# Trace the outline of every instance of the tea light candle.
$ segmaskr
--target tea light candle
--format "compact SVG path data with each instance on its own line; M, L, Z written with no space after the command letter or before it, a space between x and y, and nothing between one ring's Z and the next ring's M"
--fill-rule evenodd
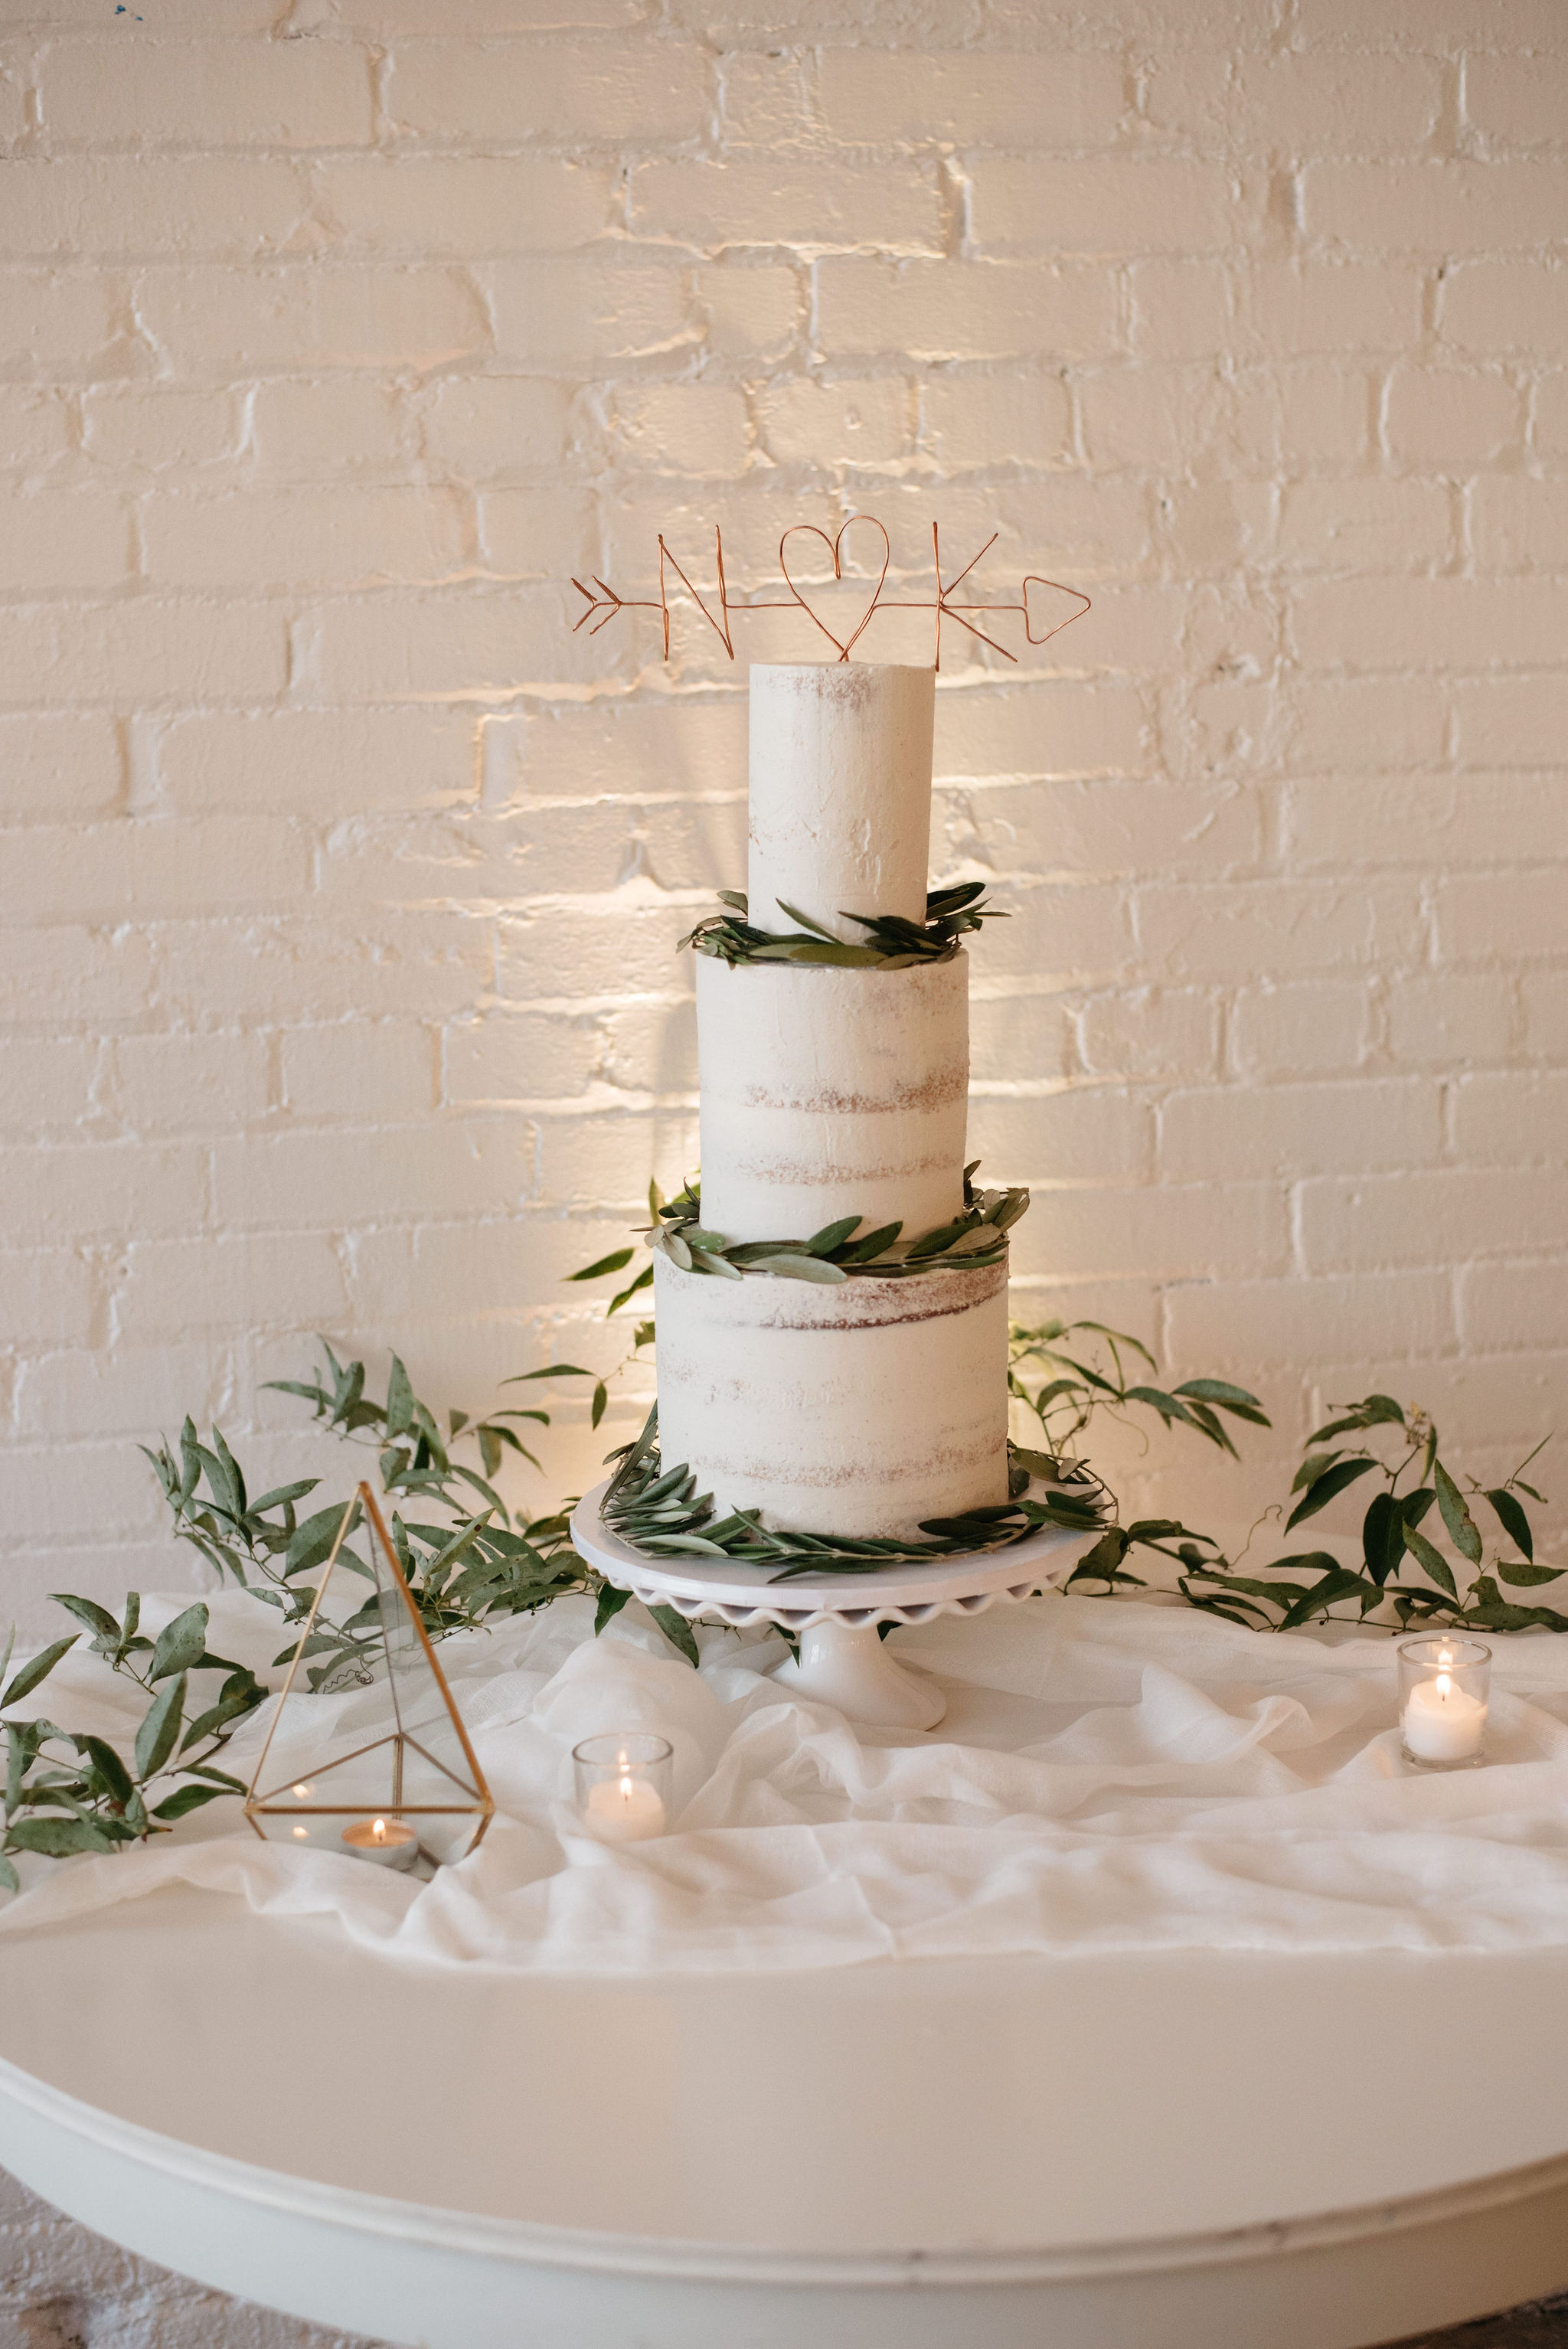
M655 1787L648 1781L624 1775L592 1785L587 1791L585 1819L599 1837L616 1842L642 1840L663 1834L665 1824L665 1806Z
M1404 1751L1408 1760L1432 1767L1470 1764L1481 1760L1488 1713L1489 1651L1481 1643L1455 1638L1418 1640L1405 1643L1399 1652L1402 1704L1401 1730Z
M400 1821L377 1818L372 1821L356 1821L342 1831L341 1842L349 1856L377 1865L400 1870L411 1869L418 1857L418 1839L414 1830Z

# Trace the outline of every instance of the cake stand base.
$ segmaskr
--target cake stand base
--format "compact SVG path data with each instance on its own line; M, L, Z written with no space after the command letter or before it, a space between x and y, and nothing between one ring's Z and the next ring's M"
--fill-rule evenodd
M946 1702L928 1676L907 1669L892 1655L876 1630L829 1618L800 1631L799 1661L789 1660L769 1675L775 1683L804 1697L830 1704L849 1717L872 1727L930 1730L944 1718Z
M653 1557L632 1547L604 1522L600 1509L610 1485L607 1479L580 1501L571 1521L574 1547L610 1582L649 1606L670 1606L683 1617L747 1630L773 1625L799 1642L799 1660L784 1663L771 1676L780 1689L833 1706L848 1718L879 1728L922 1730L936 1727L945 1715L945 1702L931 1680L903 1665L878 1638L878 1624L916 1625L944 1615L975 1615L1000 1603L1023 1601L1064 1578L1091 1536L1042 1528L995 1552L896 1563L856 1575L799 1574L781 1581L774 1570L696 1556Z

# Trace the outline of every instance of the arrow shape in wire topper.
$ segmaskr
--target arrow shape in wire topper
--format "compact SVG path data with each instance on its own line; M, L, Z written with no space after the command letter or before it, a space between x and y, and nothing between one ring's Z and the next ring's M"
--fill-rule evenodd
M883 523L867 512L850 515L832 538L816 525L797 524L785 531L779 542L779 564L789 596L736 603L727 595L721 530L715 526L717 591L712 605L696 587L659 533L658 595L651 597L626 597L595 574L592 590L573 576L572 583L586 603L573 629L595 635L624 612L652 610L661 615L665 660L670 658L670 574L677 579L735 660L732 621L751 612L800 609L834 647L840 660L847 663L855 646L880 612L922 610L934 614L934 667L940 670L943 621L950 619L1012 662L1018 657L977 622L975 615L1022 616L1026 643L1039 647L1090 608L1090 598L1084 593L1036 574L1025 575L1017 602L958 601L957 594L1000 536L997 531L951 581L944 581L937 523L932 522L933 594L923 597L888 597L884 592L891 558L891 542ZM846 533L856 527L876 531L882 542L882 566L865 610L847 637L840 637L815 611L789 568L789 542L799 534L818 538L831 558L833 579L842 579L842 548ZM1037 634L1028 593L1032 587L1071 597L1078 607Z

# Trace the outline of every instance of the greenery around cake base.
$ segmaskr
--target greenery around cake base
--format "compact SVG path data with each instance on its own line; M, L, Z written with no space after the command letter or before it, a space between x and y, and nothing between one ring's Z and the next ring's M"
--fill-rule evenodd
M770 1568L770 1582L810 1573L865 1574L896 1563L923 1563L1001 1550L1037 1531L1047 1529L1090 1534L1102 1529L1112 1505L1101 1480L1083 1463L1061 1464L1047 1455L1008 1444L1009 1500L921 1524L922 1539L830 1536L762 1527L759 1509L717 1514L711 1495L699 1495L693 1472L684 1464L665 1471L659 1459L656 1403L638 1438L624 1449L599 1511L607 1527L654 1561L680 1557L714 1557ZM627 1594L618 1592L603 1613L614 1612Z
M727 912L705 917L679 944L737 967L779 962L841 968L900 968L952 959L964 934L979 928L985 920L1008 917L999 909L982 904L985 884L973 881L928 893L924 925L896 916L864 916L845 912L840 917L854 923L867 933L863 943L846 943L796 906L779 900L781 910L802 926L794 933L773 933L752 926L748 918L749 899L742 892L717 892Z

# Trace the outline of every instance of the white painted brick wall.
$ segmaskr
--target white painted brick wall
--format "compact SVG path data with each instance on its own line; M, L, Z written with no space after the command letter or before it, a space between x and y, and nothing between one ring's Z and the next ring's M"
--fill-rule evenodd
M128 2254L28 2195L10 2175L0 2169L0 2349L361 2349L356 2339L318 2329L203 2288Z
M1568 1351L1568 858L1561 815L1568 700L1568 23L1557 0L1110 0L1088 13L1045 0L583 0L544 13L521 0L16 0L0 9L0 1610L41 1622L46 1591L181 1579L134 1445L192 1410L284 1471L294 1417L259 1381L297 1370L315 1328L383 1361L395 1341L432 1398L469 1408L552 1352L611 1365L621 1347L560 1276L614 1243L649 1174L676 1178L696 1148L690 975L672 940L742 864L743 678L683 613L668 670L647 625L573 638L573 569L647 593L659 527L697 578L720 517L734 582L758 589L785 523L880 510L915 564L934 513L954 554L1001 527L989 592L1036 568L1087 586L1093 615L1016 671L949 652L937 717L941 869L994 873L1016 918L975 947L974 1136L992 1174L1037 1188L1018 1247L1020 1309L1095 1313L1157 1341L1178 1373L1222 1369L1260 1386L1279 1424L1240 1475L1161 1443L1134 1496L1236 1519L1264 1497L1320 1403L1381 1383L1433 1405L1480 1473L1501 1471L1560 1418ZM558 1484L576 1483L600 1447L568 1409ZM764 657L813 649L777 622L743 637Z

